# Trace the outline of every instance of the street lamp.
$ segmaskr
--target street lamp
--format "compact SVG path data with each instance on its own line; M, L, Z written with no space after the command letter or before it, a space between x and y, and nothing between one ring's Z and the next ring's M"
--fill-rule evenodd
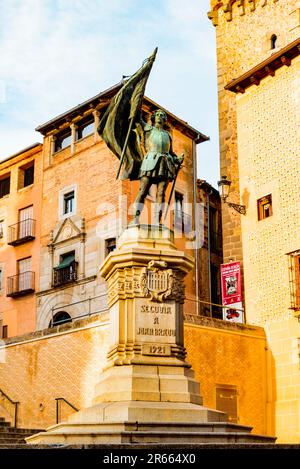
M245 205L241 205L232 203L226 200L229 194L230 190L231 181L227 179L227 176L222 176L220 181L218 181L218 185L221 199L222 199L224 203L226 203L232 208L237 211L241 214L245 215L246 213L246 209Z

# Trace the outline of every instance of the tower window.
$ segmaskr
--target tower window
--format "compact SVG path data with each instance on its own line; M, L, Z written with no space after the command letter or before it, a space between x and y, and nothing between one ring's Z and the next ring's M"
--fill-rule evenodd
M258 213L258 220L262 220L271 216L272 216L272 195L270 194L261 198L257 201Z
M277 39L278 39L276 35L274 33L271 37L271 49L276 49L277 45Z

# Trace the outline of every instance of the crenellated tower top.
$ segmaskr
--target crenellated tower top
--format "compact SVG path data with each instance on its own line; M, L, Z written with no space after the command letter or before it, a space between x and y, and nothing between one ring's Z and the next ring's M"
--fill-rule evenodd
M232 21L236 12L236 16L242 16L248 13L248 12L252 12L261 7L262 8L266 6L271 3L276 3L280 0L222 0L224 1L216 0L211 0L211 9L208 13L208 17L212 22L214 26L218 26L219 18L219 14L223 13L225 17L228 22Z

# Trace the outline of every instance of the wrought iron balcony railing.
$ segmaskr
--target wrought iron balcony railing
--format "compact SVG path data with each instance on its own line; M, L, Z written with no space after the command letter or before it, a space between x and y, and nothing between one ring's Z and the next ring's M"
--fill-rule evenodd
M8 227L8 244L15 246L35 239L35 225L36 221L32 219L26 219Z
M70 266L63 268L54 268L53 271L53 286L58 286L63 285L67 283L73 282L77 280L78 263L77 262L73 262Z
M26 271L28 272L21 273L7 278L7 297L15 297L24 295L32 293L35 291L35 273L31 271Z
M173 213L173 223L174 229L175 229L183 234L189 234L192 230L192 216L184 212L174 210Z

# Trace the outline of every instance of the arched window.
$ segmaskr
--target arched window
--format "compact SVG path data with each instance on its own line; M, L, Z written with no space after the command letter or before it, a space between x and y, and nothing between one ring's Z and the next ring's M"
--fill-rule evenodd
M52 318L49 324L49 327L53 327L59 325L69 322L73 319L71 317L67 312L63 311L58 311L53 317L53 321Z
M271 37L271 49L276 49L277 45L277 39L278 39L276 35L274 33Z

